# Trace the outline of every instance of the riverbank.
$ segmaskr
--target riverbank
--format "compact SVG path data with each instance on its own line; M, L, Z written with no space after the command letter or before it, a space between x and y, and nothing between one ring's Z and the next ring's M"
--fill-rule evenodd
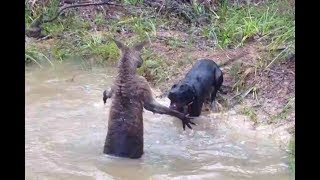
M119 51L110 38L115 37L127 44L131 44L142 39L149 39L151 43L143 52L144 64L139 70L140 74L147 78L151 85L161 93L165 93L172 84L183 77L197 59L202 58L210 58L215 60L218 64L245 53L240 59L223 68L225 76L226 95L218 94L218 100L223 106L225 111L232 109L237 113L245 115L254 128L269 126L273 127L280 137L283 131L290 134L294 140L295 128L295 36L295 17L294 1L260 1L247 4L243 3L221 3L209 5L198 3L189 4L185 3L159 5L136 1L123 1L123 6L106 6L86 7L68 10L54 22L42 25L46 37L41 40L26 38L26 65L32 63L40 66L44 63L54 64L51 61L66 61L70 58L78 57L85 67L89 69L92 65L113 66L119 57ZM46 4L41 4L37 1L32 5L30 0L26 7L26 19L27 27L44 11L48 17L52 17L58 8L58 1L50 1ZM283 143L288 149L290 140L284 137ZM291 142L289 151L294 153L294 146Z

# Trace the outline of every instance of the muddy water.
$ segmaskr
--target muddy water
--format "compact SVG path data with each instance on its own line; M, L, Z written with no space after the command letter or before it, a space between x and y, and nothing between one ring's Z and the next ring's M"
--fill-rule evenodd
M109 86L115 74L115 70L110 68L95 68L89 71L83 70L74 64L58 64L53 67L40 69L36 68L27 69L25 89L26 99L26 123L25 127L26 135L25 151L26 163L26 179L31 180L59 179L78 180L130 179L134 180L155 179L220 179L227 180L232 179L279 180L294 179L289 176L286 152L280 149L275 139L270 136L273 132L266 130L253 130L243 117L231 112L212 114L206 114L195 120L199 125L192 130L183 131L179 120L165 115L155 115L147 111L144 112L145 139L145 154L140 160L133 160L111 157L103 154L102 150L107 130L107 119L110 100L103 106L102 95L103 89ZM169 101L165 99L158 99L163 104L168 105ZM75 74L74 81L69 81Z

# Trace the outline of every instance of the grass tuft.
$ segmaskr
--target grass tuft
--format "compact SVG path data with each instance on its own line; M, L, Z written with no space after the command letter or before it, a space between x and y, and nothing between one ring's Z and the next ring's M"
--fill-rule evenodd
M242 113L245 115L249 117L252 122L257 123L258 118L256 112L253 108L245 107L244 109L243 107Z
M224 48L232 46L235 47L240 47L247 41L255 37L261 41L263 40L266 42L269 49L276 49L285 46L291 46L288 50L287 54L294 52L295 34L295 27L294 8L291 8L289 1L277 1L271 1L259 6L247 5L236 5L232 7L225 3L220 6L217 12L219 19L215 19L209 24L204 27L202 32L204 37L211 38L217 38L219 47Z
M295 173L295 137L294 137L290 140L289 147L289 169L294 175Z
M189 36L186 42L176 37L165 37L164 42L173 49L198 47L204 41L208 41L208 44L222 48L232 47L236 48L241 46L253 39L263 42L271 54L274 49L286 47L274 60L267 58L263 58L256 67L262 68L272 64L275 60L282 59L295 52L295 28L294 7L287 1L274 0L257 6L251 4L247 5L231 5L225 2L220 4L214 12L204 5L195 1L189 6L185 4L181 8L189 18L193 19L194 21L190 28L185 29ZM55 38L58 42L52 45L51 50L44 50L41 48L33 48L32 52L28 52L28 56L32 57L39 63L40 55L36 55L35 51L48 57L61 61L73 56L79 55L96 59L98 63L114 63L119 56L119 52L113 43L109 42L108 38L124 34L128 38L136 40L141 39L157 40L157 31L162 31L166 28L180 28L181 20L173 18L167 14L159 14L157 9L157 16L150 16L150 8L146 8L136 15L128 17L123 15L117 19L104 18L105 14L98 12L94 15L92 21L83 18L76 9L69 10L65 12L65 17L60 16L57 20L51 23L43 24L44 33ZM58 0L44 2L37 1L33 6L30 1L26 1L25 18L27 26L43 12L46 19L55 15L58 7ZM144 67L140 72L156 82L162 81L168 77L167 71L161 69L167 68L163 58L158 57L154 51L151 56L147 56L146 60L148 68ZM231 70L231 74L235 81L234 89L242 89L245 85L245 76L243 76L244 69L235 65ZM123 3L133 5L142 5L144 0L124 0ZM206 19L206 23L198 23L199 18ZM102 27L102 33L95 30L96 26ZM26 63L35 62L26 57ZM175 64L181 67L181 62ZM157 67L159 63L162 67ZM180 31L183 31L184 25Z

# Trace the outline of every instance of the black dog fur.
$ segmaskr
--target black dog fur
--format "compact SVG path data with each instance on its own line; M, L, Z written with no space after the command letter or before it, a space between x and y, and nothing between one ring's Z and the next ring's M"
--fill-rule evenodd
M174 84L169 92L168 97L171 101L170 106L171 109L174 109L194 117L200 116L203 104L206 98L210 97L211 107L212 112L216 110L218 104L215 100L217 92L222 85L223 81L223 73L220 69L218 65L212 60L208 59L199 59L187 74L183 80L176 84Z

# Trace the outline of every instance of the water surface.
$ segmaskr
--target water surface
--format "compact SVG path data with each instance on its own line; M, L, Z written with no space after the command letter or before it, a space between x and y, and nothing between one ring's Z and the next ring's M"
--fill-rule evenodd
M102 153L105 138L107 131L107 121L110 99L105 106L102 100L102 93L104 89L109 87L116 73L114 68L94 68L90 70L83 70L76 64L58 64L52 67L26 69L26 80L25 89L26 99L25 120L26 142L25 147L26 167L26 179L31 180L59 179L80 180L128 179L132 180L157 179L204 179L227 180L231 179L278 180L294 179L289 176L287 161L287 155L270 135L272 132L252 129L242 116L237 115L233 112L210 114L206 113L195 121L198 125L192 130L183 131L181 122L175 118L164 115L154 114L145 110L144 115L144 129L145 153L141 159L135 160L112 157ZM165 105L169 104L168 99L158 99L159 102Z

